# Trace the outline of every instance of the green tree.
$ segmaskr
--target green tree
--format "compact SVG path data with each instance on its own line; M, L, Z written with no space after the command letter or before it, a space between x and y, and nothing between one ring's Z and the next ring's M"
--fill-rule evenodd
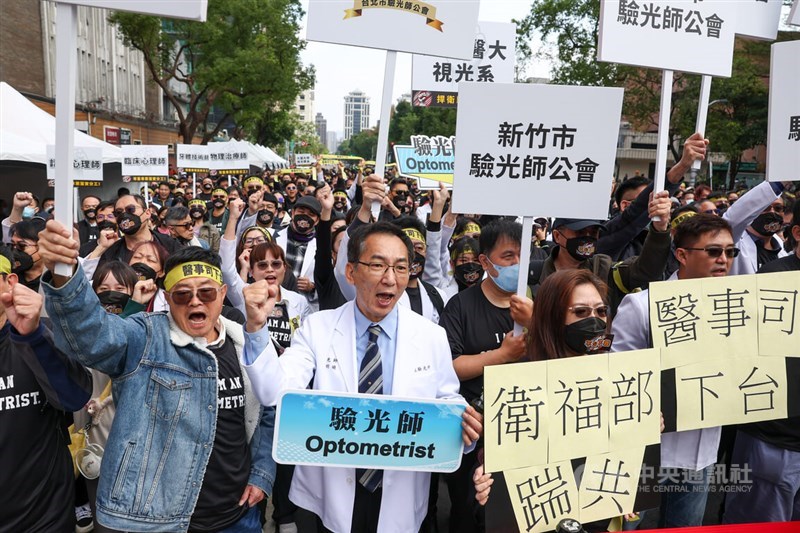
M262 129L270 126L285 135L288 111L301 91L312 85L314 69L303 67L299 55L305 44L299 37L299 21L303 14L299 0L215 0L208 3L207 22L163 19L130 13L114 12L108 19L119 28L125 44L142 52L150 75L175 109L178 117L178 131L184 142L190 143L197 132L203 134L203 144L214 137L223 123L231 118L237 125L237 137L248 131L261 133L262 140L268 137ZM223 114L213 127L209 124L212 108L220 110Z
M375 156L377 148L378 138L378 128L371 128L373 129L364 130L341 143L337 152L339 155L352 155L364 158L366 160L372 160Z
M433 136L437 135L450 136L455 134L456 124L456 109L450 108L436 108L414 107L408 102L402 101L395 106L389 130L389 143L404 144L410 144L410 136L415 135L424 135Z
M294 137L295 143L295 153L306 153L316 155L328 153L326 146L321 141L318 136L314 125L308 122L297 120L298 123L296 128Z

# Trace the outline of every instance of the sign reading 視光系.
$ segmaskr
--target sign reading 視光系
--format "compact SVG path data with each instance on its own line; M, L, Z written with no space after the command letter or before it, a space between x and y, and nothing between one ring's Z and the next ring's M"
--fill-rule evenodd
M766 174L768 181L793 181L800 180L800 98L797 93L800 82L800 40L774 43L771 49L770 88L769 95L769 116L767 150Z
M608 207L598 199L606 196L610 190L614 169L623 90L619 88L585 87L527 84L493 84L461 83L459 87L460 100L456 134L458 145L455 161L453 209L457 212L498 215L571 217L605 219Z
M455 156L455 137L415 135L411 137L411 145L394 145L394 153L400 175L404 177L418 179L419 189L438 189L440 183L445 183L449 186L452 186Z
M458 82L501 83L513 83L514 79L516 25L512 23L479 22L474 42L471 60L459 60L423 55L414 55L412 61L412 105L424 107L456 107L458 102Z
M311 166L315 164L315 158L310 154L294 154L295 162L295 166Z
M165 177L169 174L168 159L168 149L166 145L122 145L122 164L121 171L122 175L134 177L151 177L156 178Z
M439 56L470 59L479 9L479 0L471 0L387 1L357 0L310 0L308 8L307 40Z
M601 0L600 24L598 46L598 60L608 62L725 77L731 76L734 37L738 27L737 15L740 2L725 0L684 1L678 0Z
M463 447L461 422L465 404L459 401L403 399L387 396L359 394L350 395L324 391L303 390L285 392L278 401L273 449L273 458L280 464L314 465L439 472L454 472L460 464Z
M73 168L73 182L103 182L102 148L75 147L73 154L74 155ZM54 180L56 176L55 167L55 145L47 145L46 149L47 161L47 180Z
M250 168L249 160L249 156L245 148L241 145L231 142L214 142L207 145L209 157L209 169L217 170L217 174L223 175L226 174L241 174L248 173Z
M209 169L209 153L207 145L181 144L176 144L176 167L186 172L207 172Z
M205 21L207 8L208 0L162 0L156 1L126 0L57 0L60 3L80 5L117 11L140 13L161 17Z

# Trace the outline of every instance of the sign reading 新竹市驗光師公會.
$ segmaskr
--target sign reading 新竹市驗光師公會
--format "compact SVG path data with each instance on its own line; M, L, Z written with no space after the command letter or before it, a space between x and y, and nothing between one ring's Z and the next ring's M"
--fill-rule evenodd
M441 472L454 472L460 464L463 447L461 422L465 404L454 400L407 399L385 396L359 394L349 395L332 392L304 390L284 392L278 403L273 450L274 461L283 464L291 464Z
M417 179L420 189L438 189L441 182L452 186L455 160L455 137L415 135L411 137L411 145L394 145L394 153L400 175L407 178Z

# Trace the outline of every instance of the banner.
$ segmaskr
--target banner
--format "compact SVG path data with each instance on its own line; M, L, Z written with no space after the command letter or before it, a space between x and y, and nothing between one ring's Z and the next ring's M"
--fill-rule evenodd
M209 160L209 169L217 170L217 174L223 175L226 174L247 174L250 170L249 156L244 146L231 142L214 142L207 145Z
M209 171L209 153L207 145L181 144L176 144L176 166L179 171L204 173Z
M455 212L497 215L564 217L606 219L608 207L603 199L608 197L614 173L623 93L622 88L583 87L530 84L493 84L461 83L459 87L460 101L456 133L459 144L455 160L453 208Z
M307 40L413 53L465 59L471 59L472 47L479 7L479 0L432 0L428 1L376 0L310 0L308 7Z
M273 459L280 464L291 464L441 472L453 472L459 467L463 451L462 426L463 403L451 400L434 400L402 399L391 396L356 394L304 390L285 392L278 401L273 449Z
M772 44L771 52L769 107L766 174L768 181L800 181L800 98L797 91L800 86L800 40Z
M445 183L452 188L455 159L455 137L415 135L411 137L412 145L394 145L394 153L400 176L417 179L420 189L433 189L438 190L441 182Z
M645 67L727 77L731 76L734 39L738 27L737 12L740 3L729 0L705 0L701 2L689 2L678 0L654 0L638 3L633 0L601 0L600 22L598 46L598 60L603 61Z
M102 148L88 148L75 146L73 154L74 158L73 165L73 181L76 186L85 186L82 182L103 182L103 176L102 153ZM46 149L47 161L47 180L54 180L56 176L55 171L55 145L47 145Z
M423 55L414 55L412 59L412 105L422 107L456 107L458 102L458 82L501 83L514 83L516 25L512 23L479 22L474 42L471 60L460 61L446 58Z
M168 176L169 171L168 162L168 149L166 145L121 145L122 159L121 174L124 176L153 178L155 180Z

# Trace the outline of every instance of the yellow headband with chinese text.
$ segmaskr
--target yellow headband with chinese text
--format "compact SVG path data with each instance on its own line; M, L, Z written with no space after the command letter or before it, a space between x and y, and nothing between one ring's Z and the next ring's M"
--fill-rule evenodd
M226 190L221 188L216 188L212 191L212 195L224 194L227 197L228 194Z
M670 225L672 229L674 229L683 222L688 219L698 214L692 211L688 211L679 215L672 220Z
M425 236L416 229L412 228L404 228L402 231L411 239L426 243Z
M198 277L204 277L223 285L222 273L220 269L207 263L201 262L188 262L176 266L165 276L164 287L165 291L169 291L179 282L189 278Z
M205 208L207 203L203 200L199 199L194 199L189 202L188 207L190 208L196 205L197 205L201 206Z
M454 247L451 253L451 259L455 261L459 255L474 254L476 257L480 254L470 246L466 246L461 250L459 251Z
M9 260L4 256L0 255L0 274L10 274L12 271L12 266Z
M254 225L247 228L242 232L241 240L242 244L245 240L246 234L252 230L257 230L261 232L265 237L268 242L272 242L272 235L266 229L259 226Z
M455 236L454 238L459 238L464 236L468 233L476 233L481 234L481 228L477 223L471 222L466 224L462 232Z
M252 184L256 184L260 186L264 184L263 180L259 177L255 176L251 176L244 181L244 187L246 188L250 186Z

